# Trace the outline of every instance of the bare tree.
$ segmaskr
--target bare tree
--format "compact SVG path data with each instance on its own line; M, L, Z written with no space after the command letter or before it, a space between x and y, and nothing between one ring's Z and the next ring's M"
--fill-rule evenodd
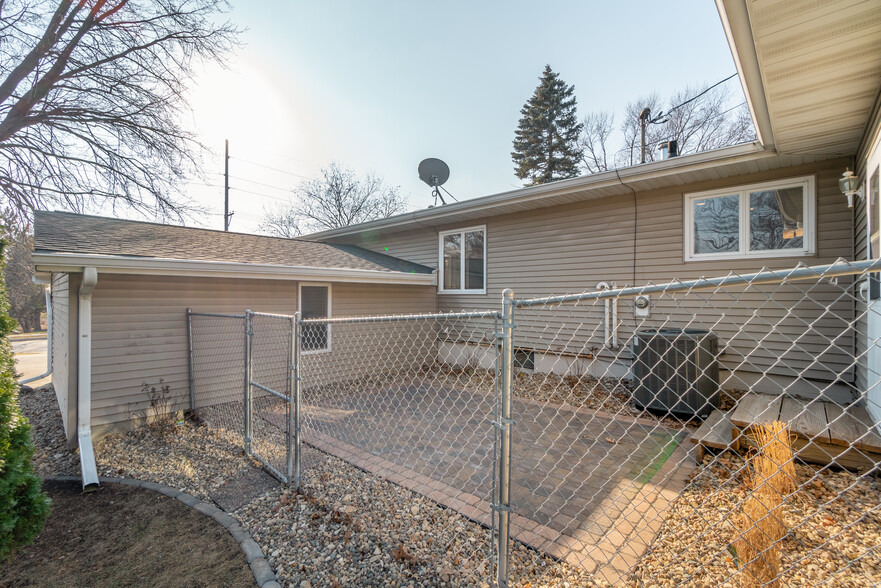
M619 167L631 166L640 162L640 139L639 114L645 107L650 110L653 122L646 127L646 161L653 161L661 156L657 148L658 143L676 139L679 154L695 153L754 140L755 135L747 108L743 103L726 109L733 95L726 86L708 87L688 87L670 97L668 111L662 112L664 104L656 92L626 104L623 120L619 128L621 147L613 146L612 140L614 117L606 112L589 113L585 118L580 143L584 151L582 163L588 173L595 173Z
M614 114L604 111L587 114L583 121L583 129L579 141L582 151L582 161L588 172L592 174L608 170L613 161L613 153L608 153L610 135L613 129Z
M26 229L22 229L16 226L5 226L3 230L3 238L10 244L5 248L6 264L3 270L10 305L9 313L19 324L24 332L34 331L40 329L40 316L45 307L44 291L42 287L33 283L34 272L31 263L31 252L33 248L33 235Z
M304 181L295 191L295 198L290 205L265 212L261 228L265 232L284 237L293 237L304 233L344 227L359 223L391 216L406 210L406 201L397 187L387 187L381 179L372 174L360 178L351 170L333 162L321 171L322 178Z
M285 205L281 204L272 209L265 210L263 218L260 225L260 230L265 233L279 237L292 238L299 236L303 233L303 219L297 211L293 208L291 204Z
M2 214L26 223L33 209L58 205L75 211L109 203L125 205L161 216L179 216L186 206L179 182L196 169L197 140L179 121L188 107L184 94L195 64L205 60L219 60L236 42L237 30L227 22L218 24L217 15L229 9L225 0L0 0L0 188L3 194Z

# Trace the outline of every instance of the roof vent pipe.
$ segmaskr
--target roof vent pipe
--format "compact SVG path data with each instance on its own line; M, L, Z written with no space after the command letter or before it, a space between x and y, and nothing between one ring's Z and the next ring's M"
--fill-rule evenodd
M78 298L78 370L77 405L78 421L77 425L83 488L85 492L96 490L99 486L97 471L91 435L91 379L92 293L97 283L98 275L95 267L84 267Z
M678 150L678 145L677 140L673 139L658 144L658 149L662 151L662 159L666 159L676 157L679 155Z

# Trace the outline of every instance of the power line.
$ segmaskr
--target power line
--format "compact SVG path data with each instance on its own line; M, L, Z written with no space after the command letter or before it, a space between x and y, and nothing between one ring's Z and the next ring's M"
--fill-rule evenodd
M309 180L309 178L305 176L288 171L276 168L259 163L251 161L236 157L231 157L231 159L245 163L277 172L286 174L303 179Z
M270 195L245 189L236 187L234 186L230 186L230 190L234 190L240 192L263 197L282 202L289 202L291 198L284 198L277 196Z
M719 113L720 116L725 114L740 107L745 105L747 101L745 101L732 107L726 110Z
M673 111L692 102L716 87L724 83L737 76L737 71L735 73L716 83L710 86L698 94L678 105L671 108L665 112L661 112L658 116L651 120L650 123L656 123Z
M288 187L284 187L266 183L253 180L246 178L233 175L229 175L229 179L234 179L250 183L287 192L292 192L294 188ZM208 172L216 175L224 175L217 172Z

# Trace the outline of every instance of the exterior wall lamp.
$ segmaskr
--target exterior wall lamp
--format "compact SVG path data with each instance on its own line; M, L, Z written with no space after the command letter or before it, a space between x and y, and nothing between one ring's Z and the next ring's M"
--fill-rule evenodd
M860 185L860 181L859 177L854 175L852 171L847 168L840 180L839 178L839 185L841 192L848 198L848 208L853 208L853 199L854 195L862 197L863 193Z

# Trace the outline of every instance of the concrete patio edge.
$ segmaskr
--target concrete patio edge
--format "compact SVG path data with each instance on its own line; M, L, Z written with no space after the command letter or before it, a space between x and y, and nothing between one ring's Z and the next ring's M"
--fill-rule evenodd
M253 539L248 531L240 525L234 518L213 504L201 500L180 490L149 481L126 478L111 478L101 477L99 482L125 485L140 488L157 492L171 498L175 498L186 506L211 518L226 529L236 541L246 558L257 585L261 588L281 588L271 567L259 545ZM78 482L82 479L78 476L43 476L43 481Z

